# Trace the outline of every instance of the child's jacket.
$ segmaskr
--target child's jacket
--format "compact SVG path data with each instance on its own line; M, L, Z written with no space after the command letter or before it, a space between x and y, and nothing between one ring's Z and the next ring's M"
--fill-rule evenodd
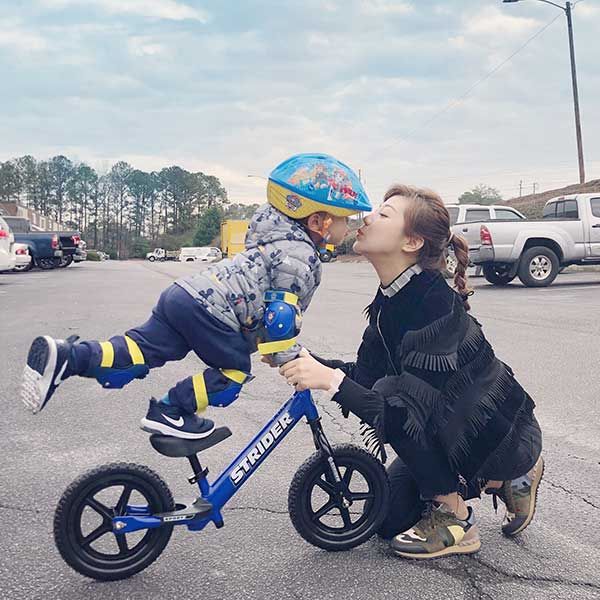
M230 259L226 259L206 270L180 279L176 283L203 305L208 312L228 327L241 332L248 338L252 353L256 351L258 340L268 341L263 322L265 308L264 295L267 290L278 290L291 292L298 297L298 307L301 312L306 310L321 279L321 264L316 247L302 226L268 204L258 209L250 224L246 239L246 250ZM276 364L282 364L296 357L301 347L297 345L273 356Z

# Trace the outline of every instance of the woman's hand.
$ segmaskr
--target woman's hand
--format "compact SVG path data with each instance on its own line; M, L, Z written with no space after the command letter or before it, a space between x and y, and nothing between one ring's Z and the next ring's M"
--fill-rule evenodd
M309 354L307 350L303 348L298 358L283 365L279 370L282 376L284 376L289 384L294 386L297 391L303 391L309 389L317 389L328 390L331 386L334 374L334 370L321 364Z

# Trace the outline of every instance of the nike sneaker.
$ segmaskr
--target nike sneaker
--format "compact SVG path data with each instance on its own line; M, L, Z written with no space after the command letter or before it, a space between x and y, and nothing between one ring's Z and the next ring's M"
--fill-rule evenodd
M141 419L140 425L143 430L149 433L156 433L186 439L200 439L208 436L213 432L215 427L213 421L201 417L196 414L185 414L177 407L156 401L153 397L150 401L148 410L146 416Z
M40 336L33 341L30 347L27 359L27 363L24 369L21 391L21 398L25 405L35 414L41 411L46 405L60 384L69 377L68 363L72 347L79 336L72 336L64 340L58 340L48 336Z

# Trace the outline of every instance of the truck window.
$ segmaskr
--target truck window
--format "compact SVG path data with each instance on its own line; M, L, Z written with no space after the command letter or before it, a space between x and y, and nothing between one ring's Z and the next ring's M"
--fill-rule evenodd
M457 207L451 207L447 209L450 217L450 224L451 226L455 224L457 222L459 214L459 208Z
M556 216L557 203L555 202L546 205L543 210L543 217L544 219L549 218L555 218Z
M600 218L600 198L592 198L591 201L591 207L593 216Z
M563 219L579 219L578 209L576 200L567 200L565 201L561 201L556 203L556 217Z
M505 209L495 209L495 220L522 220L522 217L517 213L511 210Z
M486 221L490 219L490 213L489 209L470 209L466 211L465 222L471 222Z

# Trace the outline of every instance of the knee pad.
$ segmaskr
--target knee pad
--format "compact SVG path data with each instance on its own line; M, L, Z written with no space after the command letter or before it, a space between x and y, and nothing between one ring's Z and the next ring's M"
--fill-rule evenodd
M243 385L252 379L252 376L241 371L226 369L216 369L210 368L205 371L192 377L192 381L196 403L196 408L197 412L202 412L208 406L226 407L235 401L238 397Z
M137 343L127 336L116 336L105 342L100 342L101 354L101 363L89 373L106 389L120 389L136 378L140 379L145 377L149 372L149 368L145 363L143 355Z

